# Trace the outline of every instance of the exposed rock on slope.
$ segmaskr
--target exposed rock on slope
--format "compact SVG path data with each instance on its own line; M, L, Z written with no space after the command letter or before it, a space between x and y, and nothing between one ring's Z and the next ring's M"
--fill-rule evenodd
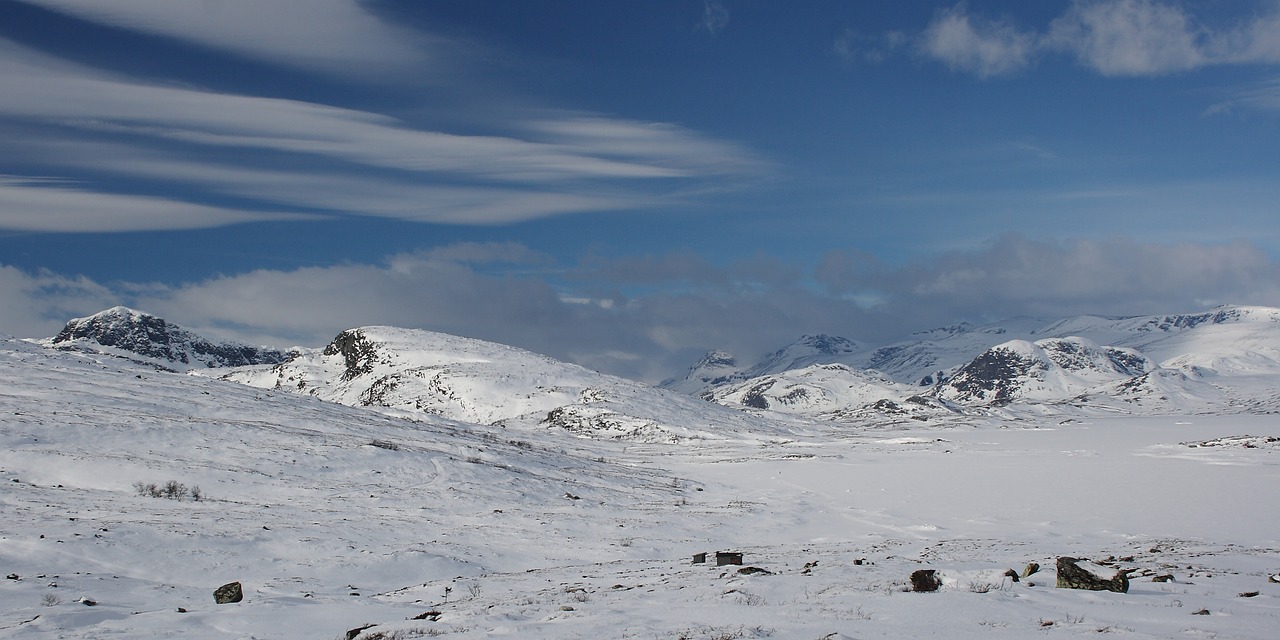
M172 370L199 368L229 367L283 362L293 355L276 349L249 346L231 342L213 342L161 318L121 306L117 306L88 317L70 320L57 336L47 342L52 346L66 350L92 351L120 356Z
M962 368L939 388L938 395L943 399L966 404L1006 405L1016 400L1056 401L1071 398L1099 385L1124 381L1157 368L1140 353L1131 349L1099 346L1083 338L1044 339L1035 343L1018 340L1010 341L987 350Z
M671 441L689 437L721 438L756 430L747 416L677 393L660 390L640 383L610 376L510 346L422 330L375 326L345 330L320 352L302 355L288 362L268 367L249 367L230 372L224 378L256 386L297 392L352 406L364 406L431 414L469 422L540 428L561 428L579 435L645 441Z
M678 378L673 377L663 381L658 386L665 389L692 395L698 395L705 390L731 381L739 371L736 359L733 355L723 351L710 351L689 369L685 376Z

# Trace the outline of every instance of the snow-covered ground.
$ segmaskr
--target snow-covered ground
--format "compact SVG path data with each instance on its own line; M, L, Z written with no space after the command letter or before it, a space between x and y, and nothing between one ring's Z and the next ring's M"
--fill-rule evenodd
M0 623L0 638L337 638L372 623L358 638L470 637L571 638L793 638L1114 636L1140 638L1275 638L1279 624L1280 522L1280 420L1269 414L1037 417L1031 412L862 427L830 422L773 423L757 416L758 428L671 443L595 438L529 422L477 425L418 414L413 419L205 377L164 373L105 356L63 352L7 339L0 347L0 572ZM1065 554L1134 569L1128 594L1055 589L1054 559ZM723 408L691 403L663 414L696 431L720 422ZM762 574L690 562L695 552L737 551ZM200 487L200 501L139 495L136 483ZM911 571L935 568L944 585L938 593L904 593ZM244 584L243 602L217 606L212 590L234 580ZM1015 583L1003 573L1031 562L1043 569Z

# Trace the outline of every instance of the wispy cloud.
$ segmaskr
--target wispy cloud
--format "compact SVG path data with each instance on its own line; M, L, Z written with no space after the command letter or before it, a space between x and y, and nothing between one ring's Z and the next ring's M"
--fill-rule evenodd
M0 226L11 230L51 232L114 232L165 229L170 230L207 228L249 222L273 220L302 220L310 217L303 214L233 209L195 204L166 198L96 192L77 188L62 181L36 180L0 176Z
M728 25L730 19L730 15L728 10L724 3L719 0L704 0L703 7L703 13L698 28L706 31L712 35L716 35Z
M374 77L406 71L430 62L434 40L430 35L405 29L384 21L357 0L219 0L211 2L191 2L168 0L19 0L93 22L168 37L262 61L318 71L336 72L351 76Z
M215 210L192 203L174 203L172 217L164 216L154 193L103 193L103 205L94 215L81 214L95 188L93 180L83 177L74 189L7 186L7 203L13 207L0 214L0 228L89 231L186 228L279 217L280 212L320 210L454 224L497 224L568 213L664 206L693 183L762 172L766 165L744 148L670 124L638 122L577 112L531 111L492 126L506 133L451 133L409 123L374 112L303 101L222 92L148 82L79 65L0 39L0 124L8 126L12 157L22 153L51 169L131 176L135 185L158 181L195 186L204 194L237 196L261 203L250 211ZM54 197L64 206L61 217L46 217ZM129 198L141 205L130 213Z
M1055 19L1042 31L1021 28L1009 21L971 15L965 2L938 13L918 39L919 51L956 69L987 77L1009 74L1025 69L1042 56L1055 53L1073 56L1080 64L1106 76L1152 76L1187 71L1208 66L1235 64L1274 64L1280 62L1280 7L1273 6L1270 12L1258 14L1236 25L1212 27L1197 20L1189 5L1158 0L1075 0L1064 14Z

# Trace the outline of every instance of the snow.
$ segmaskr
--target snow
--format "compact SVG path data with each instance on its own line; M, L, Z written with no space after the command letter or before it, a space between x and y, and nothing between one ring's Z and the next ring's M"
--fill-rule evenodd
M253 387L208 377L165 373L98 354L66 353L15 340L0 340L0 570L0 581L0 638L340 638L350 629L377 623L360 637L707 638L1027 637L1037 634L1147 638L1274 638L1280 600L1280 513L1273 496L1280 474L1280 422L1265 414L1062 415L1029 411L857 426L747 415L693 400L655 407L651 416L681 433L716 433L726 424L742 430L723 436L650 442L571 432L527 420L485 424L383 407L351 407L282 389ZM581 387L624 396L624 391L550 361L441 338L432 340L525 376L568 388L581 408ZM1063 554L1135 569L1127 594L1054 589L1054 559ZM134 483L171 481L202 488L204 501L138 496ZM692 565L693 553L734 550L768 574L741 575L734 566ZM932 594L902 592L912 570L937 569L944 587ZM211 592L231 580L244 583L244 602L215 606ZM413 366L430 366L417 333L407 343ZM1003 574L1039 562L1041 571L1015 583ZM678 396L629 391L635 404Z

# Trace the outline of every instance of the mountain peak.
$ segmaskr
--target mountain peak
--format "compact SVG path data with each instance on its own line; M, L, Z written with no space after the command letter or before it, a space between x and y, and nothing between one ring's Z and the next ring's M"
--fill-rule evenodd
M286 360L291 355L279 350L256 347L230 342L216 343L156 316L122 306L116 306L89 316L70 320L58 334L48 342L52 346L63 349L102 352L132 359L140 359L150 364L167 369L184 369L194 367L206 367L239 366L253 364L275 364Z

